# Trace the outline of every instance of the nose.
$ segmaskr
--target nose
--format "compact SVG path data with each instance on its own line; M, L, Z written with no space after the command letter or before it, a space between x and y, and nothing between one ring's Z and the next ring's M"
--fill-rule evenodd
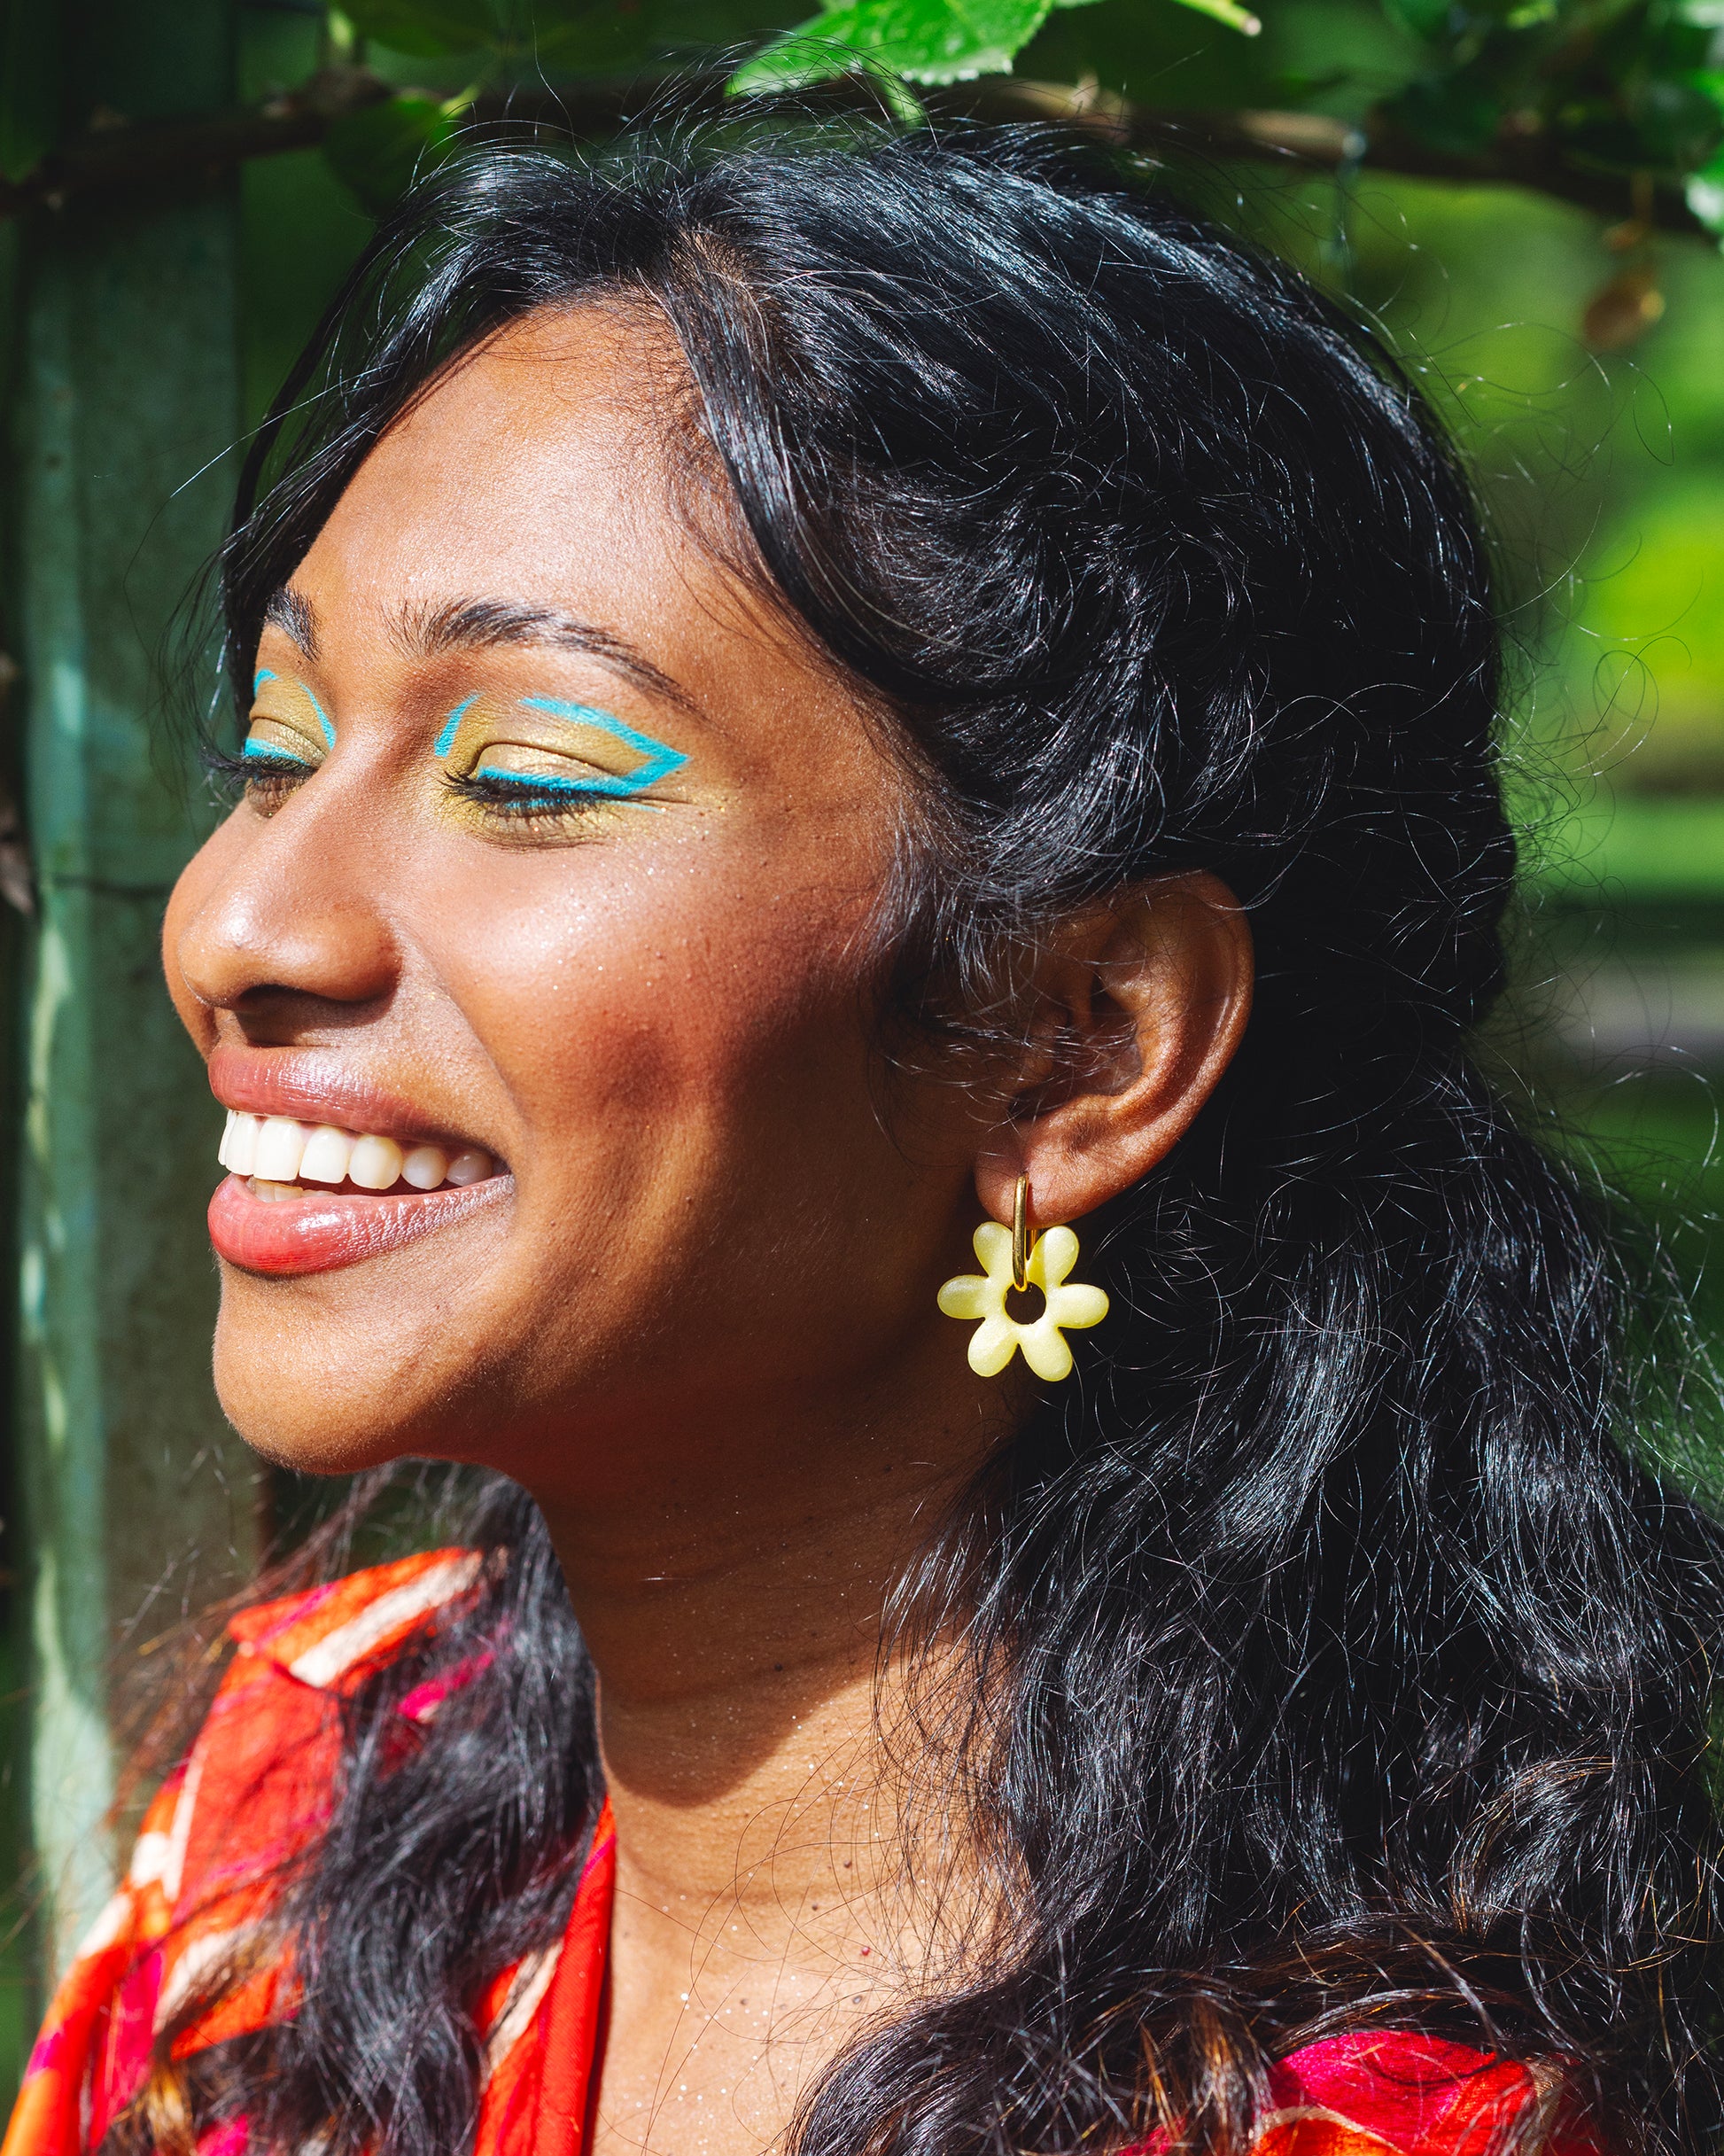
M378 902L379 882L366 839L338 816L321 815L302 793L261 826L237 829L244 810L213 837L183 874L167 917L165 961L186 994L209 1011L228 1011L268 1029L282 1018L304 1017L303 1006L361 1007L387 1000L400 978L399 941Z

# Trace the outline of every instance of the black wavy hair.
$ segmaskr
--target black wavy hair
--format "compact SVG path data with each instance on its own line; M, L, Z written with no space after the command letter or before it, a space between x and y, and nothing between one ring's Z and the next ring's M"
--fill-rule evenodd
M975 1680L927 1702L996 1872L1003 1919L981 1962L847 2051L804 2097L791 2142L802 2156L990 2156L1122 2147L1159 2124L1206 2152L1244 2146L1276 2055L1326 2033L1409 2025L1529 2061L1545 2097L1521 2127L1529 2143L1578 2108L1620 2150L1696 2149L1718 2110L1706 1984L1719 1833L1705 1765L1712 1659L1724 1615L1724 1543L1707 1515L1642 1463L1649 1418L1624 1271L1603 1205L1519 1127L1469 1043L1503 985L1502 925L1516 864L1495 761L1501 652L1479 518L1441 430L1380 343L1287 269L1192 215L1119 159L1037 132L851 130L838 137L635 144L587 163L540 148L481 148L424 183L380 232L291 378L252 455L223 570L236 692L245 704L260 619L369 448L454 353L539 307L649 308L687 358L691 424L723 471L749 571L889 713L925 803L883 934L904 1035L942 1045L1009 1021L1000 961L1073 907L1166 871L1212 869L1248 907L1261 966L1248 1036L1215 1096L1169 1159L1107 1211L1099 1262L1115 1313L925 1550L897 1601L906 1638L960 1638ZM541 1521L520 1491L486 1480L460 1532L492 1557L471 1603L353 1701L335 1824L289 1899L304 2002L292 2023L194 2075L193 2113L245 2105L258 2146L445 2156L471 2135L480 2052L470 2010L485 1976L558 1934L600 1790L586 1661ZM394 1701L484 1639L495 1657L403 1757Z

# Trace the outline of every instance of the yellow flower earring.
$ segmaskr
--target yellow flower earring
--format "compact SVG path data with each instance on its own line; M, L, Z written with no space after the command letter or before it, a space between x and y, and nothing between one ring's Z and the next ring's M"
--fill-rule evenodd
M982 1377L1000 1374L1021 1348L1030 1370L1045 1381L1063 1380L1072 1369L1073 1357L1061 1329L1094 1327L1108 1313L1108 1296L1097 1287L1067 1282L1079 1253L1078 1238L1068 1226L1055 1226L1031 1239L1028 1225L1029 1179L1020 1175L1015 1187L1012 1230L990 1219L976 1228L973 1244L985 1274L956 1276L941 1286L937 1300L941 1312L957 1319L981 1319L968 1343L967 1356L971 1367ZM1032 1286L1042 1289L1045 1306L1034 1320L1023 1323L1006 1313L1006 1298L1010 1290L1021 1292Z

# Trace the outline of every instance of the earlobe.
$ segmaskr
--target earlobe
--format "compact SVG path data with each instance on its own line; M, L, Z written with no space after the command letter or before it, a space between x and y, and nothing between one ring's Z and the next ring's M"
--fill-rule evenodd
M1192 1122L1234 1054L1249 1016L1254 967L1251 932L1242 908L1228 886L1206 871L1154 880L1078 922L1041 969L1037 1046L1026 1061L1026 1086L976 1163L977 1195L993 1219L1008 1219L1016 1178L1029 1177L1037 1226L1078 1220L1138 1180L1165 1157Z

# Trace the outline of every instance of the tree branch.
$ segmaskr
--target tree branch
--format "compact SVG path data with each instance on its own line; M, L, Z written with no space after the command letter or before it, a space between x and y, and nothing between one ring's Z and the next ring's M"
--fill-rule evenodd
M57 210L69 202L151 187L214 180L248 160L314 146L322 142L333 122L346 113L386 100L392 87L362 68L324 71L301 89L261 106L236 108L189 120L143 125L118 124L93 128L61 145L33 172L17 183L0 182L0 218L16 216L40 205ZM498 123L514 115L585 138L602 138L616 131L642 100L619 85L575 85L563 92L483 101L473 109L476 121Z
M1509 136L1477 155L1457 156L1434 150L1373 119L1362 130L1319 115L1257 111L1158 110L1054 85L994 76L928 96L931 109L993 120L1059 119L1168 159L1269 162L1284 170L1358 168L1468 185L1520 187L1612 219L1636 216L1666 232L1692 235L1704 231L1675 185L1582 167L1566 160L1548 136ZM387 97L390 87L363 70L347 69L315 78L300 91L261 107L238 109L185 121L95 129L66 144L25 180L0 186L0 217L149 186L214 179L247 160L315 145L339 115ZM503 125L532 125L584 140L603 140L663 95L650 84L586 83L480 100L470 114L476 138ZM718 104L722 86L716 82L697 88L693 102ZM691 98L682 90L676 107L686 113ZM841 96L856 94L854 85L832 87Z
M1156 108L1134 105L1104 92L1003 77L986 79L949 94L978 117L1005 120L1031 116L1066 121L1126 145L1176 160L1270 162L1293 173L1301 167L1334 173L1345 167L1474 186L1512 186L1534 191L1614 220L1634 217L1663 231L1705 236L1679 187L1649 175L1631 175L1581 167L1565 159L1548 136L1530 133L1505 137L1487 150L1468 157L1436 151L1373 116L1360 128L1321 114L1245 109Z
M1613 220L1636 217L1661 230L1685 235L1705 235L1678 187L1650 175L1633 175L1580 166L1565 158L1547 136L1507 136L1486 151L1467 157L1436 151L1373 117L1361 130L1319 115L1249 111L1149 112L1135 108L1124 120L1130 140L1148 149L1162 144L1218 160L1254 160L1338 170L1344 167L1470 186L1510 186L1533 191Z
M0 182L0 216L14 217L41 204L56 210L69 200L167 183L215 176L246 160L316 144L327 132L330 114L288 99L270 108L235 110L182 121L147 126L117 125L94 129L63 144L19 182Z

